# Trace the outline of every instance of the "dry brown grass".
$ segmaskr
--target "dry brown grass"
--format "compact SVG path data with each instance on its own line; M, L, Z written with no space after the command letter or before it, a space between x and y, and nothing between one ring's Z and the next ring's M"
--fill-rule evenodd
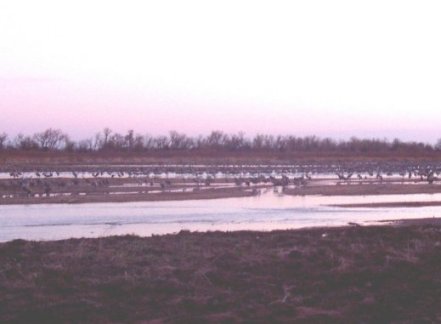
M287 322L353 322L370 323L418 321L440 322L441 316L441 227L434 225L413 225L404 227L362 227L269 232L197 233L182 232L178 234L145 238L130 236L95 239L74 239L55 242L29 242L21 240L0 244L0 322L133 322L137 321L184 322L228 321Z
M306 152L259 151L202 150L198 151L186 150L172 150L141 152L86 152L82 153L49 151L0 151L0 163L18 166L55 166L77 164L150 164L267 164L302 163L320 163L324 164L356 162L408 161L413 162L441 162L441 151L425 152L383 152L372 152L368 153L356 152L338 152L332 151Z

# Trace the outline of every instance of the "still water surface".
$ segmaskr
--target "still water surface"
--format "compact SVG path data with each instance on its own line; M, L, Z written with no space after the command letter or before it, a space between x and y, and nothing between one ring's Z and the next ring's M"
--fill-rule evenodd
M40 240L54 240L72 238L133 234L144 236L179 232L180 230L201 231L267 230L296 228L318 226L336 226L354 222L374 225L376 221L409 218L441 217L441 207L399 208L342 208L326 206L332 204L407 201L424 201L441 200L441 194L395 195L371 196L336 196L332 197L316 196L287 196L268 190L261 195L253 197L204 200L149 202L109 203L32 205L10 205L0 206L0 241L7 241L15 239Z

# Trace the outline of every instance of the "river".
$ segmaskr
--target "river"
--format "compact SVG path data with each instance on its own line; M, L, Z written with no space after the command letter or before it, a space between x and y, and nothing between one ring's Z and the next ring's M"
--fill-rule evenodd
M70 204L7 205L0 206L0 242L16 239L37 240L56 240L72 238L133 234L144 236L173 233L183 230L198 231L217 231L292 229L296 228L320 226L338 226L354 222L364 225L376 224L380 220L435 217L441 216L441 207L395 208L343 208L326 206L332 204L407 201L422 201L441 200L441 194L364 196L287 196L269 189L255 197L201 200L150 202Z

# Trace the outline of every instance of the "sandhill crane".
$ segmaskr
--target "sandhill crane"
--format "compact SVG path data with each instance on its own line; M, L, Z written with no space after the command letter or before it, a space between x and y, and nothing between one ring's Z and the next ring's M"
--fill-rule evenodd
M341 180L348 180L352 177L353 173L347 173L349 174L345 176L343 173L337 173L337 175L340 181Z
M44 190L47 198L48 197L49 197L52 190L52 189L49 183L44 183L45 188Z
M32 194L32 192L30 188L29 189L29 184L26 182L25 181L21 181L20 183L20 187L27 195L29 198Z
M434 181L437 180L437 176L436 178L435 174L433 170L431 170L428 175L427 178L427 180L429 184L433 184Z
M281 185L284 186L288 186L289 184L289 180L288 176L284 175L282 175Z
M242 179L240 178L235 178L234 181L236 185L237 186L241 186L242 184Z
M209 175L205 180L205 184L206 186L210 186L210 185L212 181L212 179Z

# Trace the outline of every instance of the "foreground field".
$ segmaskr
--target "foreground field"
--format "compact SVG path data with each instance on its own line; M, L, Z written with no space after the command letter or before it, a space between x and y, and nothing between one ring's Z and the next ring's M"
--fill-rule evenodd
M441 321L441 228L439 222L422 223L418 221L402 227L359 227L327 228L269 232L197 233L182 232L178 234L145 238L131 236L94 239L75 239L52 242L31 242L18 240L0 245L0 322L128 322L141 320L175 322L233 321L244 320L262 321L347 322Z

